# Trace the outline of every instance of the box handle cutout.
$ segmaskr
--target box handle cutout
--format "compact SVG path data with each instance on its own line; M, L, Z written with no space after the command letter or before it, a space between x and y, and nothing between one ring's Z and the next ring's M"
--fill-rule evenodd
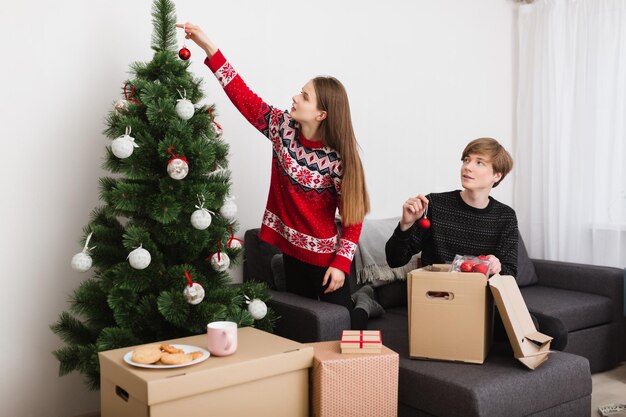
M115 393L126 402L128 402L129 396L128 392L116 385L115 389Z
M453 300L454 298L454 294L450 292L442 291L428 291L426 294L426 298L430 299L434 299Z

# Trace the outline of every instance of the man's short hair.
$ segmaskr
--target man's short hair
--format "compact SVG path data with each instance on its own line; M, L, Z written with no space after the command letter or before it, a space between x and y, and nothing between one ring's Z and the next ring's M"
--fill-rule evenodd
M476 154L488 157L493 167L494 173L499 173L502 175L499 181L492 186L496 187L512 169L513 165L513 159L507 150L496 140L492 138L480 138L472 141L466 146L462 154L462 161L471 154Z

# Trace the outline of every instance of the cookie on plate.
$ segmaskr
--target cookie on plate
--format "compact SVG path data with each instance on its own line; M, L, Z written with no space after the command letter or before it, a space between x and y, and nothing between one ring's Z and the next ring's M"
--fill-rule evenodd
M132 361L142 364L149 364L154 363L160 360L163 353L161 350L159 345L147 345L136 348L133 352L132 357Z

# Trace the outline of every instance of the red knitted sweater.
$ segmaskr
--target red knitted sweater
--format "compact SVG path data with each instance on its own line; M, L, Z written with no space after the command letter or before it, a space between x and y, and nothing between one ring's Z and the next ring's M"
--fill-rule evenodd
M323 267L333 266L349 274L350 267L361 231L362 224L343 227L339 236L335 220L335 214L340 202L342 171L341 157L337 151L327 147L320 141L309 140L301 134L298 124L287 111L282 111L267 104L251 90L219 50L213 57L205 59L205 64L212 70L232 102L245 118L271 141L273 154L270 188L260 234L263 240L278 247L284 252L304 262Z

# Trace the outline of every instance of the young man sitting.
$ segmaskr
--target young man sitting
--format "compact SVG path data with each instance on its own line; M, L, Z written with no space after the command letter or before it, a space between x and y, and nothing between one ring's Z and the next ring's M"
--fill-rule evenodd
M517 276L517 253L519 232L515 210L489 196L492 188L497 186L512 169L513 161L510 155L499 142L491 138L480 138L470 142L463 151L460 170L462 190L411 197L402 205L402 218L385 247L387 263L391 268L405 265L413 255L421 252L422 264L450 263L456 255L484 255L489 258L492 274ZM533 319L540 331L553 337L552 349L561 350L567 345L567 331L559 320L545 315L533 314ZM430 228L419 227L418 220L426 216L430 222ZM496 325L496 335L502 332L501 323Z

